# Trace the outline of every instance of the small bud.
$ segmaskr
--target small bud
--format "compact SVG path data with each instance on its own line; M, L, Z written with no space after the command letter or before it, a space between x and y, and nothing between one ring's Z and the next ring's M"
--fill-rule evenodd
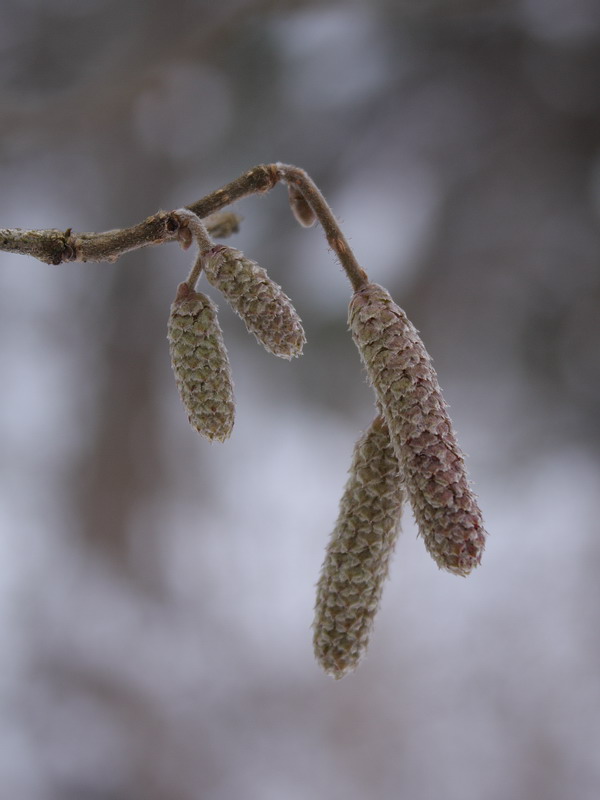
M314 628L314 649L316 658L326 672L339 679L355 668L366 649L375 614L378 608L390 560L398 534L404 494L398 459L391 444L387 424L379 415L355 445L349 478L341 501L338 519L330 540L317 589Z
M205 274L209 282L223 293L228 302L245 323L247 328L267 350L277 356L290 359L301 354L305 337L300 319L291 302L280 287L269 278L265 270L249 259L236 249L221 245L217 245L203 254Z
M228 358L217 316L217 309L213 302L203 294L193 291L187 283L181 283L178 288L177 295L172 305L168 325L168 336L173 371L182 401L187 411L190 425L209 439L223 441L229 437L234 423L234 410L233 387Z
M353 295L349 311L349 322L353 335L387 423L392 443L398 456L415 517L427 549L438 565L458 575L466 575L480 562L485 542L485 532L476 499L470 488L464 464L430 358L416 330L385 289L375 284L368 284Z
M299 224L306 228L313 226L316 221L316 217L313 210L302 193L294 185L288 184L288 194L290 206L295 217Z
M204 219L204 223L209 234L216 238L226 238L238 232L240 224L242 218L238 215L232 212L219 211L221 212L215 212Z
M183 250L187 250L193 242L193 234L188 225L182 224L179 229L177 233L177 238L179 243Z

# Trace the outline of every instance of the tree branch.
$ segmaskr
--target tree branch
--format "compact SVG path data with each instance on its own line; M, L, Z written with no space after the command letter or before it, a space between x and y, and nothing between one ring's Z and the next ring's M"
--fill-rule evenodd
M337 256L356 292L368 283L368 276L358 263L331 210L322 194L306 172L293 166L278 163L256 166L226 185L185 207L205 220L207 231L217 238L224 238L238 230L240 218L232 213L217 213L226 206L249 195L269 192L279 181L284 181L293 190L291 197L301 195L321 224L330 246ZM72 261L114 262L125 253L143 247L177 240L182 220L173 212L161 211L132 227L97 233L74 233L70 228L64 231L56 229L44 230L0 229L0 250L31 256L43 262L55 265Z
M135 226L98 233L74 233L70 228L64 231L57 229L40 230L14 229L0 229L0 250L30 256L49 264L56 265L71 261L114 262L125 253L142 247L176 240L178 227L169 212L159 212ZM233 213L227 212L212 215L206 219L206 226L210 233L217 238L224 238L236 232L239 228L240 217Z

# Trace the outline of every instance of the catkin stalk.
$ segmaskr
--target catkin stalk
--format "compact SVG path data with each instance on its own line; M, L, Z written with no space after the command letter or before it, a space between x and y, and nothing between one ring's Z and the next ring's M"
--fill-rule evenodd
M209 439L223 441L229 437L234 423L234 409L233 386L228 358L217 316L216 306L207 296L194 290L185 282L179 285L175 300L172 305L168 325L168 336L173 371L182 401L187 411L190 424L200 433Z
M439 566L459 575L467 575L480 561L485 541L485 533L476 499L470 488L464 464L430 358L416 330L385 289L371 282L353 294L349 310L350 327L388 426L392 443L398 456L417 523L428 551Z
M301 355L305 337L300 319L291 302L280 286L271 280L264 269L235 249L221 245L217 245L202 254L204 271L209 282L223 293L228 302L245 323L247 328L267 350L277 356L288 359Z
M397 538L404 495L398 459L391 444L385 420L379 415L356 443L348 479L340 505L338 520L331 536L317 589L313 638L315 656L325 671L338 679L355 668L366 649L375 614L378 608L391 556Z

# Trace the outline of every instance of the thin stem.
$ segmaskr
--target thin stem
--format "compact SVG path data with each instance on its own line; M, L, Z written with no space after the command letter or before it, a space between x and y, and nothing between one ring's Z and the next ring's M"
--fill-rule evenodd
M203 218L242 198L255 194L268 192L279 182L280 177L277 165L273 164L255 166L225 186L187 206L188 209Z
M185 241L186 249L192 239L198 245L200 252L205 252L211 249L214 245L206 227L200 218L193 212L186 208L181 208L171 212L171 218L179 224L179 228L177 234L179 238ZM186 237L191 235L191 239L188 242ZM185 233L185 238L181 235Z
M194 290L204 264L204 254L212 248L214 244L205 226L200 218L193 212L185 208L171 212L172 218L178 222L180 226L178 235L186 248L189 244L189 237L190 235L198 246L198 253L186 282L192 290Z
M368 283L368 276L358 263L329 206L319 189L305 171L290 165L278 163L256 166L223 187L184 208L201 219L212 215L206 222L206 228L216 236L227 236L236 231L239 219L235 214L214 214L229 204L253 194L269 192L279 181L284 181L303 196L322 226L329 244L338 258L356 292ZM160 212L129 228L98 233L74 233L70 230L45 230L0 229L0 250L32 256L46 263L55 264L72 261L115 261L125 253L142 247L180 239L181 222L174 212ZM201 250L205 247L199 235L198 241Z
M364 287L369 281L367 273L359 265L328 204L319 189L305 171L294 166L278 163L276 166L282 179L299 190L313 210L323 229L329 244L336 254L350 281L355 292Z
M195 261L186 280L186 282L190 287L193 291L195 288L197 283L204 265L204 259L202 251L199 251Z

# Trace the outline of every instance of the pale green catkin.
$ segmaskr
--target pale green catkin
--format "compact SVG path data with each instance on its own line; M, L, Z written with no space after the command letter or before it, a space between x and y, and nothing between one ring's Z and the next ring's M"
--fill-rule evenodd
M416 330L385 289L376 284L368 284L353 295L349 310L350 327L388 426L392 443L399 459L407 490L419 529L428 551L439 566L459 575L466 575L480 562L485 542L485 532L476 498L470 488L464 464L430 358Z
M172 305L168 325L168 335L172 366L178 389L192 427L209 439L223 441L229 437L234 423L234 409L233 386L228 358L217 316L217 308L206 295L196 292L186 283L181 283L178 288L177 295Z
M204 254L203 266L208 281L223 293L228 302L245 323L247 328L267 350L277 356L289 359L302 353L305 337L300 319L291 302L279 285L271 280L264 269L235 249L221 245L217 245Z
M366 650L374 618L379 605L383 586L398 533L404 494L398 459L392 446L385 420L379 415L356 443L348 479L340 505L338 520L331 536L317 589L313 639L315 656L325 671L338 679L355 668Z

